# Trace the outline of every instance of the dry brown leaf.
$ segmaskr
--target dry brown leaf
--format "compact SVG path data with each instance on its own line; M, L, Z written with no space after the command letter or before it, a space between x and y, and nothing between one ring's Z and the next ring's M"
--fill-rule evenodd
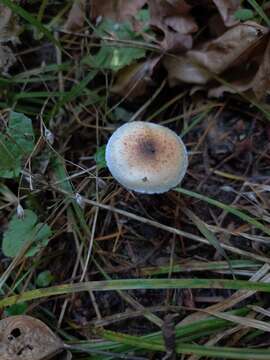
M154 68L161 58L159 57L152 59L150 59L144 62L136 63L126 67L120 71L119 71L114 85L111 90L115 94L132 99L142 96L146 93L149 87L153 82L151 79L151 76Z
M235 93L239 93L251 90L253 91L257 99L261 100L261 99L265 98L267 94L270 90L270 40L267 45L260 63L258 69L255 74L249 74L245 76L241 76L237 79L235 81L231 82L227 85L222 85L212 89L210 89L209 94L210 97L215 97L219 98L219 97L223 96L224 92ZM234 77L237 78L237 76Z
M145 5L147 0L108 0L104 1L100 0L91 0L91 18L95 18L102 17L109 18L118 21L123 21L127 20L136 15L138 11Z
M62 351L64 344L44 323L37 319L27 316L22 315L20 316L13 316L0 321L0 360L45 360L49 359L58 353Z
M169 81L172 86L179 82L186 82L196 84L204 84L215 74L220 74L227 69L241 63L246 60L247 56L252 49L263 39L263 35L268 33L269 30L265 27L253 22L245 22L247 23L240 24L230 29L220 37L204 45L198 50L195 49L187 52L185 56L175 59L167 57L164 63L167 70L168 71Z
M64 30L71 31L75 31L79 30L83 27L85 18L86 4L86 0L75 0L69 13L68 18L64 25Z
M232 65L234 65L237 60L241 62L241 55L245 54L252 47L263 37L261 36L268 33L268 29L254 22L245 22L247 23L240 24L228 30L227 32L217 39L212 41L207 44L200 50L192 50L188 53L188 57L195 62L196 62L207 69L212 73L219 74Z
M191 16L187 15L185 16L172 16L164 19L164 24L169 27L176 31L177 33L182 34L190 34L195 32L199 29L197 25Z
M241 0L213 0L213 1L218 9L221 16L223 20L225 25L228 27L230 27L238 23L239 21L234 18L234 15L235 11L239 9L241 4Z
M252 82L251 86L257 98L260 99L264 98L266 96L268 91L270 91L270 41L269 41L265 51L263 60Z
M210 78L210 74L205 70L200 68L191 62L189 58L185 56L174 57L170 56L166 56L163 61L163 63L168 73L168 79L170 86L174 86L182 82L194 84L206 84Z
M193 42L191 34L197 31L198 29L197 25L193 18L189 14L191 7L187 4L185 0L149 0L150 20L150 24L163 32L164 38L160 43L163 49L166 50L183 51L192 48L192 44Z

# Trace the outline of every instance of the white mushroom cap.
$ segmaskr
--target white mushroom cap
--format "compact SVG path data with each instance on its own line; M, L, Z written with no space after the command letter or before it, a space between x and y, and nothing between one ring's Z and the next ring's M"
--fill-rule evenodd
M113 133L108 142L106 149L106 160L108 168L115 179L122 185L128 189L143 193L153 194L165 192L179 184L186 172L188 164L188 160L186 148L181 139L177 134L168 128L157 124L138 121L127 123L120 127Z

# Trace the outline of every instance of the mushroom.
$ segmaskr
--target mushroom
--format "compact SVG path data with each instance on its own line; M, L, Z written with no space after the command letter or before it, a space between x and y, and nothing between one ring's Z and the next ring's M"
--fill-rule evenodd
M174 132L168 128L157 124L139 121L134 121L123 125L116 130L110 138L106 147L106 159L107 165L113 177L122 185L126 188L137 192L151 194L165 192L179 184L186 172L188 164L187 152L184 144L179 136Z

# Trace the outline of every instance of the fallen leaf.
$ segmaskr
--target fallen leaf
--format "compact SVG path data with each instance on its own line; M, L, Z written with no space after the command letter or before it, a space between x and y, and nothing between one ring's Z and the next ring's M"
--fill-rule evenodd
M168 80L171 87L175 86L182 82L194 84L206 84L211 77L209 73L203 69L199 68L197 65L192 63L188 57L182 56L166 56L163 61L163 63L168 73Z
M121 70L117 75L115 83L111 89L112 93L125 97L129 99L133 99L144 95L152 83L151 76L155 66L156 66L160 59L160 57L155 58L147 60L143 62L135 63Z
M234 65L237 60L242 61L241 56L245 53L262 39L262 35L266 34L269 30L265 27L253 22L245 22L247 23L240 24L228 30L227 32L217 39L209 42L200 50L192 50L188 53L188 57L193 61L204 67L214 74L219 74L230 66Z
M229 29L220 37L203 45L199 48L187 52L185 56L176 58L170 57L166 57L164 63L168 73L169 81L172 86L180 82L186 82L196 84L205 84L212 78L214 74L218 75L229 68L241 64L246 60L252 49L263 39L263 35L267 34L269 30L265 27L253 22L246 22Z
M239 22L240 21L236 19L234 15L237 10L239 10L241 4L241 0L213 0L224 22L224 23L227 27L231 27Z
M69 13L68 18L64 25L64 30L71 31L75 31L79 30L83 27L85 19L86 4L86 0L75 0Z
M184 34L190 34L195 32L199 29L197 25L191 16L187 15L185 16L172 16L164 19L164 23L169 27L176 31L177 33Z
M165 50L184 51L192 48L192 44L193 42L191 34L197 31L198 27L192 16L188 14L191 9L190 5L187 4L185 0L149 0L150 20L151 25L161 31L164 35L163 39L160 42L161 47Z
M216 97L218 98L224 95L224 92L235 93L239 93L247 91L252 90L258 100L265 98L267 94L270 90L270 40L267 45L258 68L258 70L254 73L244 75L246 76L241 76L236 80L230 82L230 83L223 85L210 89L208 95L211 97Z
M261 64L252 82L251 86L257 98L260 99L264 98L267 94L268 91L270 91L270 41L269 41L265 51L263 59Z
M146 4L146 0L108 0L104 1L98 0L91 0L91 18L97 19L99 17L109 18L113 20L121 22L129 19L136 15L139 10Z
M0 321L0 359L3 360L46 360L51 358L62 351L64 346L63 342L49 329L49 327L39 320L29 316L20 315L6 318Z

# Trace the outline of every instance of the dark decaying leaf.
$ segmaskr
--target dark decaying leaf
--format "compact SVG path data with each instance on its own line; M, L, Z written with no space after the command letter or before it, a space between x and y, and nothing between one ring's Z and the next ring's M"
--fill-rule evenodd
M64 346L63 342L41 321L32 317L23 315L19 316L15 316L4 319L0 321L0 360L46 360L50 359L56 354L61 352Z
M91 0L91 18L95 19L99 17L103 17L108 18L121 22L129 19L137 14L138 10L142 8L145 4L147 0L108 0L104 1L98 0Z

